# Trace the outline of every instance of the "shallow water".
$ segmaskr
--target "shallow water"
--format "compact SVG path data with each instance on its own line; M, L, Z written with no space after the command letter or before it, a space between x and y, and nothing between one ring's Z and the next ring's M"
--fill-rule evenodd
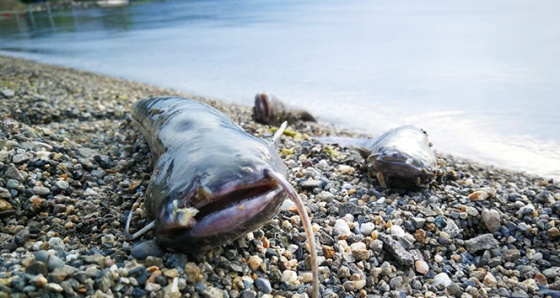
M375 135L402 124L411 123L426 129L436 149L483 162L560 179L560 50L560 2L551 0L534 3L523 1L402 1L398 2L364 1L231 1L161 1L116 8L58 11L51 14L35 13L33 17L0 19L0 53L78 68L174 88L251 106L255 92L270 91L288 103L306 108L322 122Z

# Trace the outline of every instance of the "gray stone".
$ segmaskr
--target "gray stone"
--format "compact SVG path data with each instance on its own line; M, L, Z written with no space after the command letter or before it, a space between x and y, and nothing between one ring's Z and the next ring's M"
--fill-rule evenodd
M446 225L443 229L443 232L447 233L451 238L454 238L458 236L456 235L459 235L461 231L457 225L456 224L454 220L450 219L446 219Z
M6 89L2 89L2 93L5 98L9 98L14 96L15 95L15 91L11 90L12 89L4 88Z
M159 257L152 256L148 256L145 261L144 265L147 267L155 266L159 268L163 268L164 267L163 263L163 259Z
M347 214L358 215L363 214L363 210L358 205L351 203L343 203L339 208L339 216L344 216Z
M37 195L48 195L50 193L50 189L46 187L42 186L34 186L33 189L33 193Z
M560 267L552 267L547 269L546 268L543 272L542 270L543 275L544 275L548 278L553 280L557 277L560 276Z
M64 250L65 246L64 241L59 237L51 237L48 241L50 248L59 251Z
M460 294L462 289L461 288L459 284L455 283L452 283L447 286L447 292L452 296L457 296L455 295Z
M25 273L33 275L37 275L41 274L45 276L46 276L48 272L47 265L44 263L46 262L38 261L36 259L36 261L32 263L32 264L25 268Z
M95 264L101 266L105 263L105 258L103 255L97 254L93 254L95 255L87 255L81 256L82 260L87 264Z
M412 221L414 225L417 229L423 228L426 221L426 220L427 219L418 217L414 217L413 216Z
M58 256L51 255L48 261L48 268L49 272L51 272L56 269L59 268L64 267L65 264L63 260L57 257Z
M45 290L50 292L54 292L59 293L63 292L63 288L58 284L54 283L47 283L45 286Z
M319 180L309 179L304 181L300 184L303 189L311 190L315 188L321 188L323 184L323 182Z
M403 278L401 276L397 276L397 277L392 278L389 283L390 287L394 290L398 289L401 285L403 281Z
M55 268L49 275L49 279L55 282L59 283L66 279L68 277L73 275L76 270L74 267L64 265L61 267Z
M20 183L15 179L9 179L6 183L6 187L9 189L14 189L18 187Z
M470 253L474 253L478 251L488 249L492 249L498 247L499 243L493 236L492 234L484 234L465 241L465 244L467 249Z
M44 250L40 250L36 252L34 256L35 256L35 260L36 262L39 261L47 263L48 259L49 259L50 255L47 251Z
M10 199L11 197L10 191L8 189L0 187L0 198L5 199Z
M20 164L29 161L33 156L32 154L28 152L23 152L25 153L20 153L13 156L12 158L12 162L16 164Z
M501 226L501 221L500 214L497 210L491 209L486 209L486 208L482 210L482 219L484 223L490 232L496 232L500 230Z
M254 283L257 289L262 292L266 294L268 294L272 292L272 287L270 281L266 279L261 278L257 278Z
M257 297L257 293L255 291L249 290L243 290L240 297L243 298L253 298Z
M413 257L399 242L394 240L389 236L383 233L379 233L378 238L384 243L383 248L389 252L400 264L408 266L413 266L415 261Z
M503 252L503 257L506 262L514 262L519 258L521 254L519 250L514 248L510 249L508 249Z
M59 189L64 190L68 189L69 187L69 183L63 180L58 180L55 184Z
M148 256L161 257L165 254L165 251L161 249L159 245L155 241L151 240L139 243L133 247L131 251L131 255L135 258L140 259L142 260L147 258Z

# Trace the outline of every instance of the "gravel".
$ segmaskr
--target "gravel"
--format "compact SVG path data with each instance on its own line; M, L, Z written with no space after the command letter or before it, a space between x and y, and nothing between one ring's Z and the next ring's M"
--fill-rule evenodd
M0 56L0 267L0 297L68 296L167 297L306 297L312 288L304 233L299 216L288 207L263 227L232 243L203 254L187 255L161 249L151 232L135 241L126 241L123 232L126 218L134 204L140 217L131 224L136 230L151 221L142 210L142 196L148 184L151 169L149 149L129 118L130 107L136 100L152 95L187 95L171 90L99 75L12 58ZM560 296L560 184L550 179L502 169L443 154L438 154L441 175L430 187L408 190L393 188L385 189L366 171L362 159L350 149L318 143L311 136L360 136L354 133L319 124L296 122L287 127L291 131L280 140L279 151L289 169L289 178L310 210L318 249L322 297L424 297L447 296L464 297L509 296L513 297ZM271 135L270 127L252 122L251 108L195 97L227 113L248 132L265 138Z

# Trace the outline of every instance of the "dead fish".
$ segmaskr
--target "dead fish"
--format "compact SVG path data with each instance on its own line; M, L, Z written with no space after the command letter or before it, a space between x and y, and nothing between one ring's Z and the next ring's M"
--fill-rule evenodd
M289 107L283 103L276 97L269 93L258 93L255 97L255 104L253 110L253 116L256 121L263 124L280 125L283 121L293 122L298 120L305 121L316 122L316 119L308 112L304 110Z
M342 146L351 147L355 149L366 159L368 168L376 175L378 180L382 187L387 188L387 180L391 178L406 182L404 185L411 184L417 186L425 186L434 179L437 168L437 161L435 153L431 146L426 132L412 125L405 125L387 131L377 138L373 139L328 138L318 138L318 140L324 143L337 143Z
M275 145L286 125L282 125L270 142L246 133L228 117L214 108L193 99L174 97L159 97L140 100L133 107L132 116L145 138L152 152L154 169L144 197L144 208L154 220L132 236L129 231L132 211L128 218L126 228L127 239L134 239L153 228L157 238L162 245L176 251L191 253L203 252L217 246L229 243L265 224L278 213L285 198L289 197L294 201L305 228L311 256L311 264L313 276L313 294L318 295L317 259L313 232L309 218L303 204L296 191L286 179L287 169L277 152Z

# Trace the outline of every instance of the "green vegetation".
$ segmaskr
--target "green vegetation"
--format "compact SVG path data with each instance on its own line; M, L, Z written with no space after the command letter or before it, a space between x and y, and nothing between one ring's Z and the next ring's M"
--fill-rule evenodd
M23 11L27 9L27 5L17 0L0 0L0 11Z

